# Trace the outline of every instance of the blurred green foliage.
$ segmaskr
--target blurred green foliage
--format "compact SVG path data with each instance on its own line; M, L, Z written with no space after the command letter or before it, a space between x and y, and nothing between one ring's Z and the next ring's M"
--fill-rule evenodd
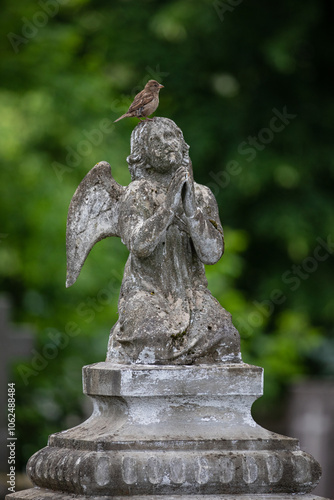
M104 0L3 0L0 24L2 36L0 95L1 214L0 255L1 286L13 302L13 321L33 324L36 333L34 354L14 364L11 378L17 385L17 427L19 435L21 467L32 453L46 444L47 434L73 426L85 417L82 405L81 367L104 359L110 326L117 320L117 297L128 250L117 239L104 240L93 249L76 284L67 291L64 286L66 265L65 236L67 209L76 187L92 166L102 159L110 162L115 180L126 185L130 179L125 159L129 152L129 134L138 121L129 118L113 126L112 121L126 111L134 95L153 77L164 84L157 114L176 120L189 144L196 181L210 186L218 200L226 236L226 254L216 266L206 268L211 291L231 313L241 335L243 360L265 367L265 396L261 399L262 409L277 405L287 384L299 376L334 377L334 352L333 327L334 316L333 275L334 179L333 126L334 119L332 26L334 21L333 4L330 0L284 1L271 4L264 0L249 2L170 0L118 0L111 2ZM36 362L39 355L47 362L45 366ZM22 376L22 365L33 371ZM329 242L328 250L319 241Z

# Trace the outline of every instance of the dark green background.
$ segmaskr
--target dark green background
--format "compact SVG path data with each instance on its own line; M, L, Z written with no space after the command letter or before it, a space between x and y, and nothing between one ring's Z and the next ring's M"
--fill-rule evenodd
M334 239L333 81L333 4L330 0L238 1L215 2L203 0L147 1L68 0L52 1L3 0L1 9L0 110L1 199L0 252L1 287L12 301L14 322L31 324L35 330L35 352L14 365L10 380L16 382L19 463L21 467L32 453L46 444L47 435L82 421L81 366L104 359L109 330L117 318L117 298L127 251L117 238L100 242L89 257L76 285L65 290L65 230L68 205L79 182L95 163L105 159L111 164L114 177L121 185L129 182L126 159L131 131L138 121L128 118L112 126L113 120L126 111L134 96L151 77L163 83L157 115L169 117L180 126L189 145L196 181L210 186L217 198L226 235L226 254L218 264L207 269L210 290L231 313L241 335L244 361L265 367L266 393L256 407L260 419L281 407L288 384L300 377L334 377L334 340L333 251L319 250L319 238L325 241ZM274 116L285 111L292 116L279 132Z

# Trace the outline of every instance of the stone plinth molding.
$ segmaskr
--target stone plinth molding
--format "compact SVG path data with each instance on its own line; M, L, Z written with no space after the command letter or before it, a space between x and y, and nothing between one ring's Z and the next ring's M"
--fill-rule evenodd
M135 496L149 499L160 498L209 498L268 499L296 499L300 494L304 500L320 480L321 468L314 458L300 450L297 440L270 432L256 424L251 415L251 405L263 393L263 369L242 363L234 364L185 366L119 365L107 361L82 368L84 392L92 399L94 407L92 416L84 423L72 429L51 435L47 447L39 451L29 460L27 471L36 488L8 496L8 500L34 499L67 500L74 494L80 497L105 500Z

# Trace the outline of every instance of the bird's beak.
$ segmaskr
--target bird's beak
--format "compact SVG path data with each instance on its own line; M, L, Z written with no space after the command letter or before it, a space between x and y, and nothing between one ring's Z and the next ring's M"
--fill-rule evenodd
M160 84L159 85L159 89L164 88L164 86Z

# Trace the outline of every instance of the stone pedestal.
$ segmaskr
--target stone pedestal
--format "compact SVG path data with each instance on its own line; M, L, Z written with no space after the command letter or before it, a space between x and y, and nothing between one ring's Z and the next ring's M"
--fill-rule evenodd
M94 412L86 422L74 428L50 436L48 446L35 454L28 462L27 471L36 488L6 496L7 500L69 500L73 498L103 500L127 498L135 496L136 500L176 498L223 500L255 500L320 499L310 494L318 482L321 474L320 465L309 455L300 450L297 440L267 431L256 424L251 415L251 407L254 401L263 394L262 369L241 363L219 365L177 366L135 365L116 365L108 361L83 368L84 392L93 399Z

